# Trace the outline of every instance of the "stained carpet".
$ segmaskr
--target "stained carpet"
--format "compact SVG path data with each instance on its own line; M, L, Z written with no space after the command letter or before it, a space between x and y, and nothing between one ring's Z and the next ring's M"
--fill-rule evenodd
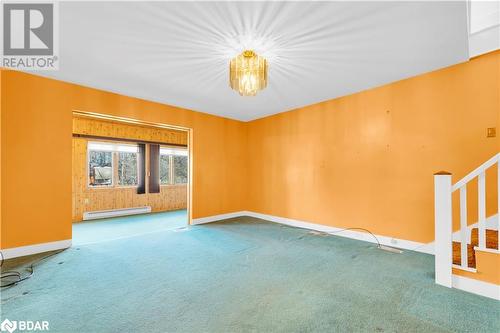
M494 300L434 284L434 256L407 251L400 255L379 250L371 244L340 237L312 234L306 230L279 225L248 217L243 217L216 223L192 227L184 231L162 230L133 237L72 247L38 265L32 278L12 288L1 291L2 317L12 320L49 320L50 332L382 332L500 332L500 303Z

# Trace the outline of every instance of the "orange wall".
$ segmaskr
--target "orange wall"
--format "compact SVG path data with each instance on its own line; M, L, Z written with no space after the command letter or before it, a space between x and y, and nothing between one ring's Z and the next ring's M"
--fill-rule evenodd
M495 52L455 66L359 93L250 122L248 132L249 152L249 199L247 210L337 227L362 227L378 234L428 243L434 239L433 202L433 173L440 170L452 171L455 182L499 151L499 138L486 138L486 127L499 127L500 93L499 77L500 52ZM496 197L496 191L488 197L488 216L497 212L493 204ZM487 180L492 184L494 175Z
M477 250L475 251L476 261L476 266L477 272L470 272L455 268L452 269L453 274L462 276L495 284L500 285L500 255L494 253Z
M2 70L1 80L1 158L2 162L1 171L1 248L7 248L71 238L71 226L72 204L71 200L72 140L72 110L75 109L193 128L193 218L244 210L246 159L246 124L236 121L120 95L18 72ZM45 177L49 174L59 177Z
M499 151L500 138L486 139L486 127L500 127L500 52L495 52L455 66L352 95L332 100L247 123L240 122L13 71L1 71L1 228L0 247L5 248L71 238L71 148L72 110L75 109L193 128L193 218L246 210L340 227L354 226L367 228L378 234L424 242L433 241L433 173L440 170L452 171L455 181ZM492 204L497 197L494 193L488 196L488 215L496 212ZM60 175L56 179L41 176L48 173ZM493 174L487 182L495 181Z

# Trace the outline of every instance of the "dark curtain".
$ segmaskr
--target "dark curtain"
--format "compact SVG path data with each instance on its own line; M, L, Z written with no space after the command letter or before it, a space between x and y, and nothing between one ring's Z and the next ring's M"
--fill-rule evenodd
M146 174L145 161L146 157L145 155L146 149L145 144L141 143L138 144L139 156L138 167L139 171L138 176L138 181L137 194L144 194L146 193L145 184Z
M160 193L160 178L159 171L160 146L157 144L150 144L150 161L149 166L150 170L149 185L149 193Z

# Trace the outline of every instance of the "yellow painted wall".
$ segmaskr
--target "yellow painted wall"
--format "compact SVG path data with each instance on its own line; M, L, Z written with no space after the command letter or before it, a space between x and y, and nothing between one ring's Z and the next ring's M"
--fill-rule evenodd
M476 259L476 265L477 273L469 272L454 268L452 270L453 274L462 276L495 284L500 285L500 255L495 253L488 252L477 250L475 251Z
M187 208L187 184L160 185L160 193L149 193L149 176L146 174L146 193L137 195L137 187L92 188L88 186L87 150L88 142L97 140L82 138L73 138L72 154L72 222L82 221L84 212L102 210L144 206L151 206L153 212L174 210ZM187 131L182 131L126 124L118 122L98 120L85 117L73 117L73 133L118 138L124 138L158 142L166 144L188 144ZM149 150L146 148L146 170L149 170Z
M367 228L378 234L423 242L433 241L433 173L440 170L451 171L457 180L500 150L500 138L486 139L486 127L499 127L500 87L500 52L495 52L455 66L352 95L332 100L247 123L240 122L13 71L2 71L1 158L2 219L1 247L5 248L71 238L71 122L73 109L88 111L193 128L193 218L246 210L340 227L357 226ZM56 180L40 177L35 167L42 172L57 172L60 176ZM488 196L488 216L496 212L491 203L496 199L496 192ZM488 175L488 183L494 182L494 175Z
M193 129L193 167L194 171L193 188L193 218L208 216L243 210L246 196L246 124L236 121L120 95L14 71L2 70L1 101L2 109L1 118L1 191L2 195L1 210L1 249L71 238L72 199L71 195L72 171L72 109L80 110L186 127ZM58 178L39 177L47 173L58 174Z
M248 124L249 160L249 198L247 210L337 227L359 227L366 228L377 234L421 242L430 242L434 239L433 173L442 170L452 171L455 182L497 153L499 149L499 138L486 138L486 127L499 127L500 91L499 76L500 52L495 52L458 65L377 88L254 121ZM496 191L492 191L488 197L488 216L495 213ZM492 185L496 177L492 172L488 174L488 184ZM474 218L474 200L471 200L470 219ZM477 198L471 185L470 198Z

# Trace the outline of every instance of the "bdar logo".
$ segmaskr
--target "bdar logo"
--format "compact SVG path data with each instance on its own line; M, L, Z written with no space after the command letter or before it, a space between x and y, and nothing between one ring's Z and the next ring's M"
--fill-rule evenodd
M3 331L7 331L10 333L14 332L17 328L17 322L15 321L10 321L9 319L5 319L0 325L0 328L3 333Z

